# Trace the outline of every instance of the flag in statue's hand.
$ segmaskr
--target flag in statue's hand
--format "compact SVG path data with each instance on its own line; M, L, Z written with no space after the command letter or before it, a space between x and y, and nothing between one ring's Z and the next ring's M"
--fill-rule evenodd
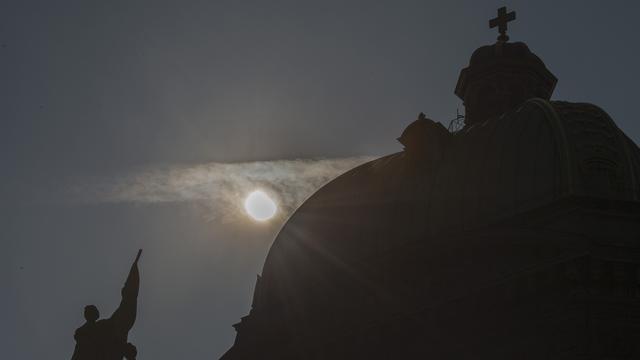
M120 305L111 318L117 323L119 328L124 331L129 331L135 322L137 311L137 298L139 290L139 276L138 263L143 249L140 249L137 254L121 292L122 298Z

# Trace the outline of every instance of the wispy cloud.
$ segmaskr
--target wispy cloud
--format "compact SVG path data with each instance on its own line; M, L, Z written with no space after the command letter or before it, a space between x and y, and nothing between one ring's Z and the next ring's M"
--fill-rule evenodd
M351 157L336 159L304 159L233 163L210 163L194 166L168 166L143 169L137 172L116 178L98 180L77 189L81 198L88 201L146 203L175 202L196 202L204 205L209 211L208 217L229 220L243 213L242 204L245 197L253 190L260 189L266 192L275 199L279 206L281 216L286 216L297 207L309 196L324 184L339 175L356 166L373 159L373 157Z

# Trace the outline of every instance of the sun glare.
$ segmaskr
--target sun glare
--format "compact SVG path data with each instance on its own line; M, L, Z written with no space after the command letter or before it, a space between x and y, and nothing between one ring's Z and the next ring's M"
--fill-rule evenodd
M277 210L277 207L275 203L267 194L260 190L256 190L249 194L246 199L244 205L246 211L249 216L258 221L265 221L271 219L275 214Z

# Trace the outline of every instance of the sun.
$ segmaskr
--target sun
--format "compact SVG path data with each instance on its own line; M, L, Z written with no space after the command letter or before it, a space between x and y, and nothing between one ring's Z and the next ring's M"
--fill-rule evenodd
M267 194L260 190L257 190L250 193L247 197L244 202L244 206L246 211L249 216L258 221L265 221L270 219L276 214L277 210L277 205Z

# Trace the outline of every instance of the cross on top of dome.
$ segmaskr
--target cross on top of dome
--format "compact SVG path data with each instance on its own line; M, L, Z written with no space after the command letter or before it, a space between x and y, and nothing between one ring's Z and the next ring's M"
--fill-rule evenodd
M489 27L491 28L498 27L499 32L498 41L505 42L509 40L509 38L506 34L508 22L512 21L516 19L516 15L515 11L510 11L512 12L507 13L507 7L502 7L498 9L498 15L496 18L489 20Z

